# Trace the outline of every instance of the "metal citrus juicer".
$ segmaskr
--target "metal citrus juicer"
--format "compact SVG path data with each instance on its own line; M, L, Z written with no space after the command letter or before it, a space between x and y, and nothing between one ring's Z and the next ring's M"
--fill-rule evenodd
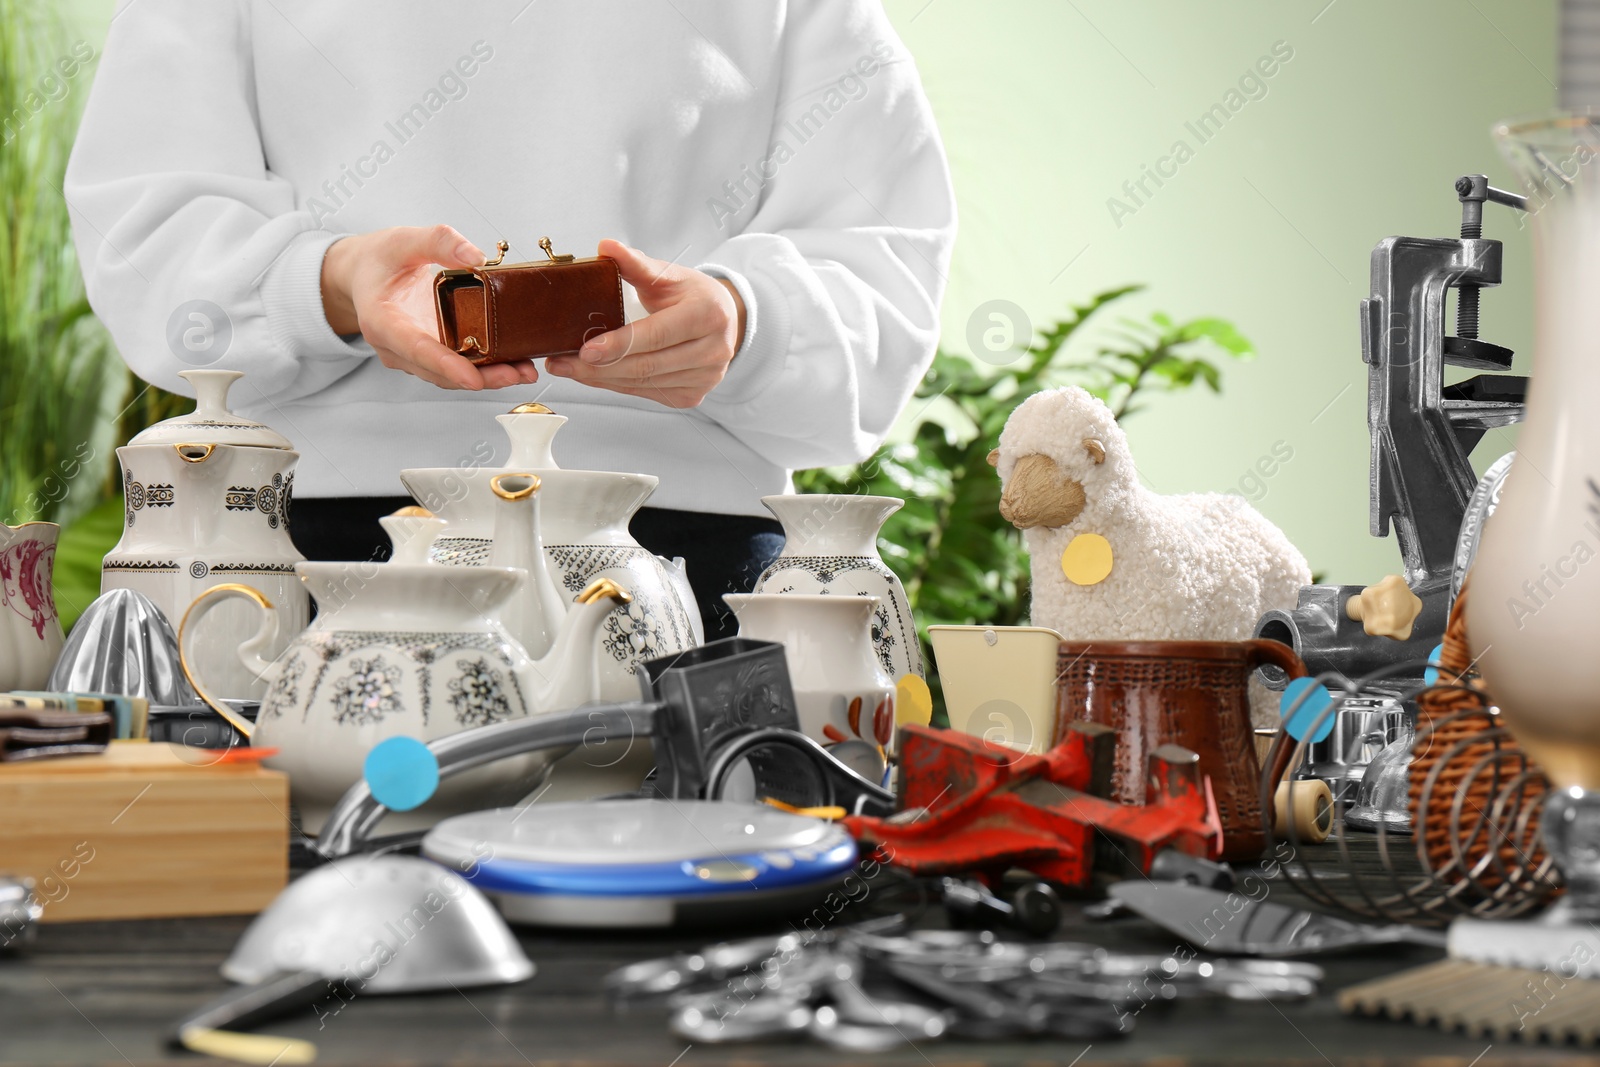
M1296 608L1266 612L1253 635L1293 646L1313 676L1327 673L1364 682L1359 695L1329 683L1339 700L1329 736L1312 744L1297 776L1325 781L1336 801L1355 806L1352 826L1404 833L1410 824L1403 807L1380 803L1363 783L1369 766L1386 749L1385 763L1402 763L1414 715L1402 698L1421 687L1431 651L1442 639L1451 603L1482 522L1469 506L1480 483L1469 458L1487 430L1521 421L1527 378L1510 374L1513 352L1480 338L1480 290L1502 282L1502 242L1483 237L1484 206L1491 203L1524 210L1525 198L1491 186L1483 174L1458 177L1453 187L1462 212L1459 238L1392 236L1380 241L1371 254L1371 292L1360 305L1361 354L1368 371L1368 425L1370 436L1370 533L1383 538L1394 528L1404 572L1371 586L1320 584L1301 588ZM1446 385L1447 366L1488 372ZM1269 688L1282 689L1288 678L1265 667L1260 675ZM1455 333L1448 331L1447 296L1455 289Z

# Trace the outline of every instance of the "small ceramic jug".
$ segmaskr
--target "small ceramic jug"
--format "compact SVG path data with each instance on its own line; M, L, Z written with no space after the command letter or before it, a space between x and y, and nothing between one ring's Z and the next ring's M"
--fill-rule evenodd
M875 655L871 626L879 604L877 597L759 593L755 594L725 594L723 599L739 620L739 636L783 643L802 731L820 743L863 778L882 784L886 781L887 753L894 739L896 686Z
M870 627L874 654L892 680L910 673L921 677L925 671L915 623L902 583L877 554L877 537L885 521L903 505L903 501L888 497L841 494L801 494L762 497L762 501L785 528L785 545L781 555L758 578L753 592L860 595L879 599Z
M62 648L63 635L53 598L53 567L60 527L54 523L30 522L14 527L0 524L0 619L0 690L43 689Z

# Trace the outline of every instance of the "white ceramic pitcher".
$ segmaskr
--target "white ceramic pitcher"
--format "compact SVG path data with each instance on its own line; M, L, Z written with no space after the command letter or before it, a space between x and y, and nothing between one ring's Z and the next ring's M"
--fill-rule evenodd
M28 522L15 527L0 524L0 625L0 691L19 689L32 690L43 689L63 646L63 635L53 597L53 568L60 526L46 522Z
M831 750L836 757L865 779L884 783L888 751L894 739L896 687L874 653L871 624L880 602L874 597L809 594L725 594L723 598L738 619L740 636L783 643L802 731Z

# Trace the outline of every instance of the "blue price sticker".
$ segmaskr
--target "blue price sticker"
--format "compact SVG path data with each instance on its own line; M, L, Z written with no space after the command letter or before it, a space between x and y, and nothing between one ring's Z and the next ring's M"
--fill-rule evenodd
M1314 743L1326 739L1333 730L1335 714L1329 711L1333 703L1332 695L1326 687L1308 676L1290 681L1280 697L1280 715L1285 716L1287 733L1297 741L1305 740L1307 732L1316 730L1310 739Z
M1437 667L1430 666L1425 671L1423 676L1425 684L1431 686L1437 684L1439 677L1439 671ZM1442 643L1428 653L1428 661L1436 664L1442 659L1443 647Z
M364 778L375 799L392 811L410 811L424 803L434 794L439 782L438 760L423 742L404 736L397 736L382 741L370 751L364 763Z

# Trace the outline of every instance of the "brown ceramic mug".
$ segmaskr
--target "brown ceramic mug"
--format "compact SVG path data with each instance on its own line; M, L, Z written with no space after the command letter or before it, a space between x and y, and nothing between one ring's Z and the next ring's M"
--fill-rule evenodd
M1290 647L1275 641L1257 639L1238 642L1206 641L1062 641L1058 654L1056 744L1061 741L1067 722L1079 720L1112 726L1117 737L1111 795L1122 803L1145 803L1147 754L1162 743L1175 743L1197 753L1201 772L1210 777L1224 834L1223 859L1254 860L1264 847L1260 800L1259 766L1250 717L1248 679L1258 667L1269 664L1280 668L1291 678L1305 676L1307 669Z

